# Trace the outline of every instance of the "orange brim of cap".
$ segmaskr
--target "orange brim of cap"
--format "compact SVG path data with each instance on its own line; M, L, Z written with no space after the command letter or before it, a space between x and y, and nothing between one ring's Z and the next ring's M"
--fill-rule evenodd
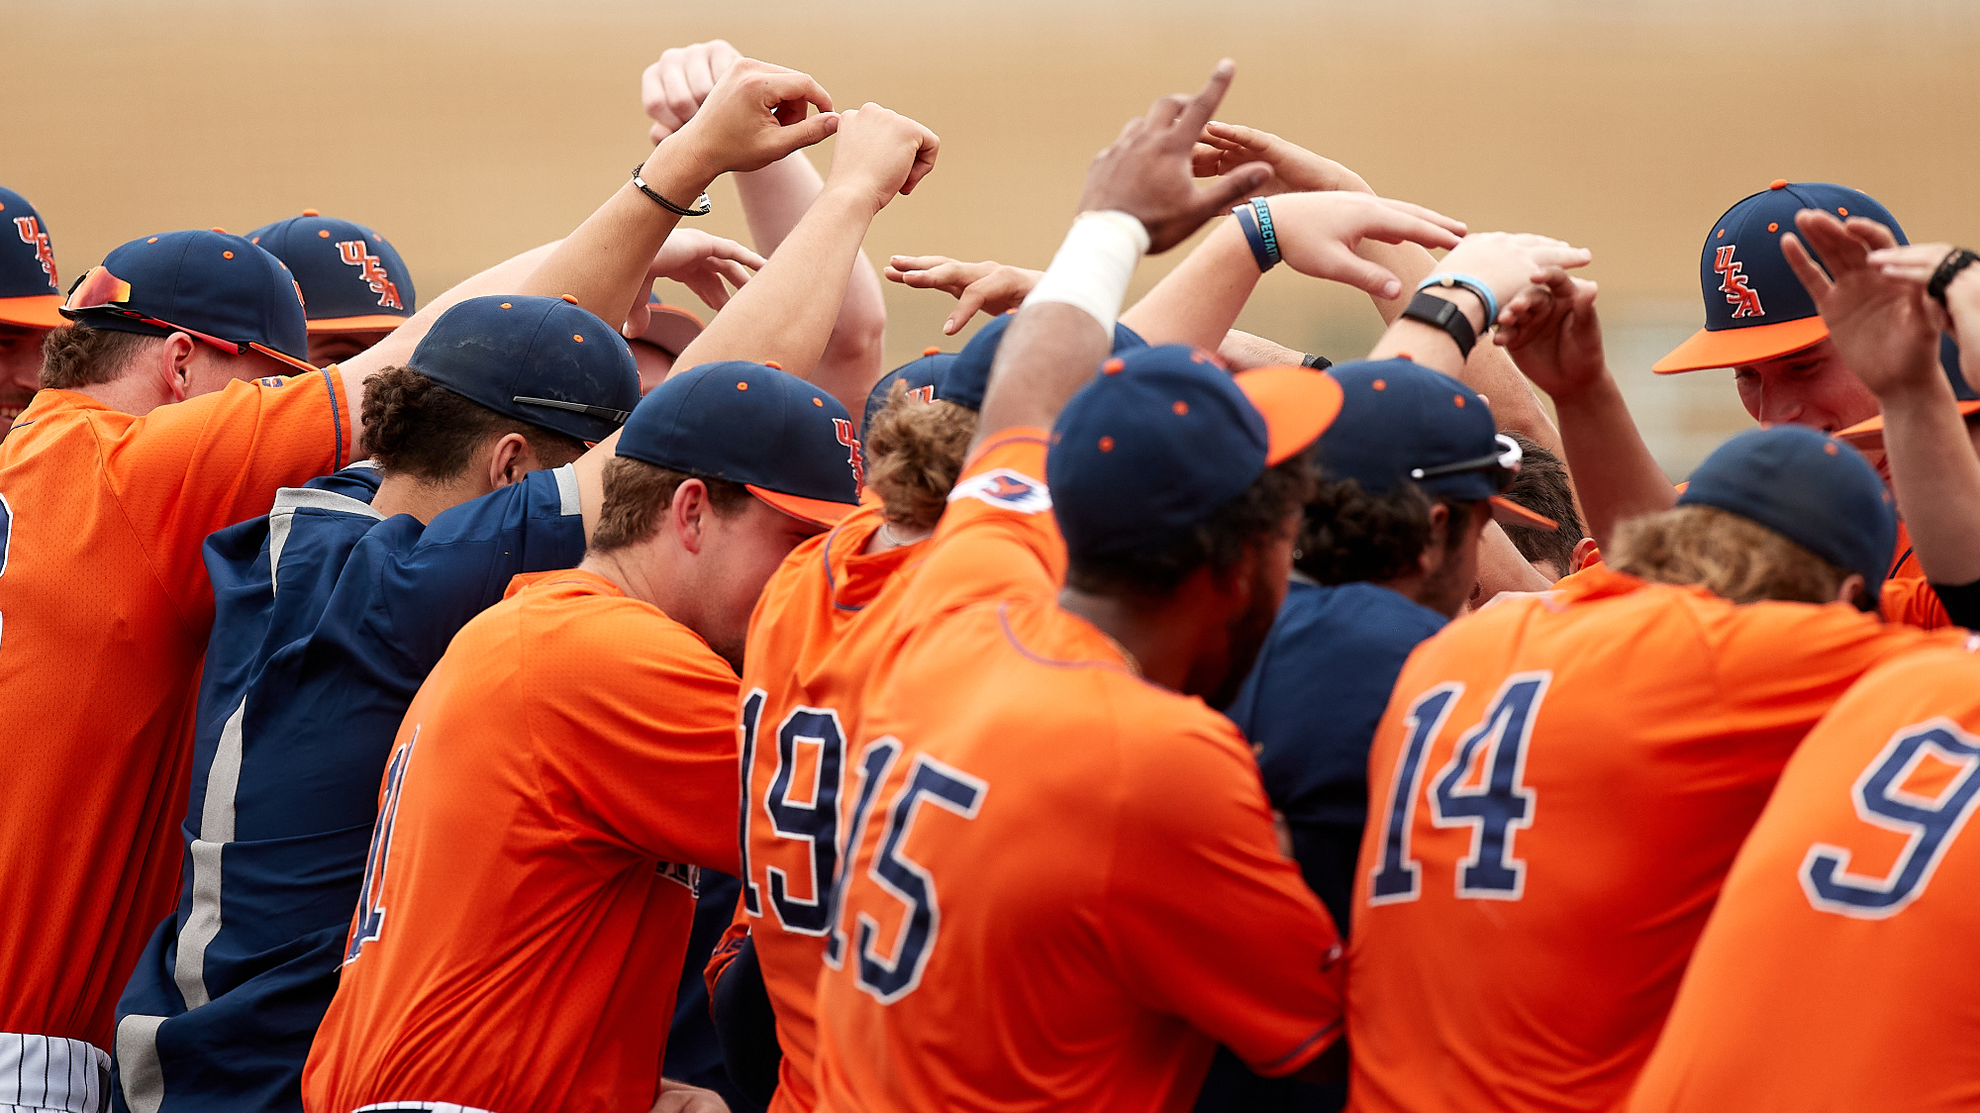
M63 300L60 296L51 294L6 298L0 298L0 323L14 324L34 328L57 328L66 326L71 323L58 312Z
M746 489L761 501L782 512L805 521L827 527L836 525L845 517L858 508L856 503L842 503L799 496L773 491L755 485L745 484Z
M1828 330L1822 318L1815 316L1780 323L1714 331L1701 329L1677 348L1653 364L1652 370L1659 374L1672 374L1707 369L1730 368L1779 357L1809 346L1827 338Z
M705 328L702 322L694 313L682 308L665 304L650 304L649 324L638 338L655 345L674 355L681 353Z
M380 314L374 315L337 318L314 319L307 321L307 331L312 334L363 331L392 330L406 323L410 318L406 316Z
M1558 530L1559 526L1555 520L1532 511L1502 496L1491 496L1488 500L1492 507L1494 520L1503 525L1515 525L1550 532Z
M1253 369L1236 374L1233 381L1265 418L1268 436L1267 466L1276 465L1309 447L1331 424L1343 406L1343 391L1337 380L1324 372L1304 367L1282 366Z
M1867 420L1839 431L1833 435L1860 450L1878 450L1883 448L1883 437L1884 423L1882 415L1878 414ZM1980 400L1957 402L1962 418L1969 418L1980 413Z

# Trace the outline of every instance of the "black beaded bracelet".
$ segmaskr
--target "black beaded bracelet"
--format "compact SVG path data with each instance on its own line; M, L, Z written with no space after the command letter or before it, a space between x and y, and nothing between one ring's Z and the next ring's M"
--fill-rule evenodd
M1927 285L1927 293L1944 308L1945 305L1945 291L1959 272L1980 259L1980 255L1969 249L1959 248L1948 253L1935 270Z
M682 217L698 217L708 215L712 210L712 202L706 192L701 193L695 203L699 208L690 209L677 206L648 186L641 176L643 164L632 169L631 176L632 182L641 192L668 211Z

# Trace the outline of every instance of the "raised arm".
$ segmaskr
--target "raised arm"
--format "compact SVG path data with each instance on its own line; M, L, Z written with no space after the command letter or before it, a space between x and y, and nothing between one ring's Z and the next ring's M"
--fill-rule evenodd
M1212 176L1244 162L1263 161L1274 171L1258 194L1265 195L1317 191L1375 193L1365 180L1349 168L1272 133L1216 120L1207 125L1197 148L1195 164L1199 176ZM1560 435L1528 384L1503 350L1481 341L1454 376L1490 399L1499 427L1516 431L1558 455L1562 450ZM1371 289L1367 292L1386 323L1392 323L1404 312L1417 285L1438 263L1419 243L1367 240L1356 246L1356 254L1399 278L1399 287L1393 295Z
M881 374L886 317L880 282L863 253L855 252L832 332L810 378L837 396L855 392L862 398ZM657 144L692 120L718 81L741 55L728 43L720 39L666 51L642 75L642 103L653 122L652 137ZM759 169L736 175L735 183L755 247L765 256L775 253L823 191L825 183L810 160L800 152L794 152Z
M1939 328L1923 284L1897 274L1888 274L1869 258L1871 251L1897 247L1887 227L1858 217L1843 223L1822 210L1804 210L1796 216L1796 228L1819 253L1827 272L1811 258L1798 237L1783 235L1782 252L1814 299L1841 358L1877 397L1884 419L1884 444L1897 504L1921 567L1932 584L1956 586L1980 582L1980 463L1949 384L1937 361Z

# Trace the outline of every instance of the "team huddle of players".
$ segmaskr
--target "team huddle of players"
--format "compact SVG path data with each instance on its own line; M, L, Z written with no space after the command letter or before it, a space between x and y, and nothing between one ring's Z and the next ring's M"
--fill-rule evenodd
M1980 1105L1979 1021L1957 950L1980 924L1980 848L1961 840L1980 782L1980 462L1964 419L1980 405L1980 255L1911 244L1879 203L1843 186L1775 181L1713 222L1700 261L1707 325L1656 370L1730 369L1760 428L1729 439L1675 491L1646 451L1604 358L1587 251L1540 235L1470 231L1280 137L1212 119L1234 72L1223 62L1199 95L1162 97L1096 157L1048 269L894 256L885 278L957 297L946 334L988 313L969 343L882 374L880 281L859 250L874 216L937 166L937 136L880 105L842 111L816 81L713 42L667 52L644 76L654 151L569 237L496 264L420 308L396 251L372 230L311 212L248 233L172 231L129 241L64 289L40 214L0 189L0 683L10 801L0 818L0 1105L53 1110L993 1110L1952 1109ZM1387 329L1370 353L1336 365L1230 328L1261 274L1277 265L1368 292ZM684 228L720 175L734 174L756 249ZM1146 297L1122 309L1137 263L1210 230ZM685 282L711 319L651 300L659 277ZM835 136L828 176L801 152Z

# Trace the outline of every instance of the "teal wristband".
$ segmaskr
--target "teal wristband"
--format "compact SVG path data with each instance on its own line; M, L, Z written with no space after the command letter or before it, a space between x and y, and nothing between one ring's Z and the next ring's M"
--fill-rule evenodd
M1275 230L1266 197L1259 196L1250 199L1249 204L1253 210L1266 253L1271 265L1275 265L1281 261L1282 257L1276 238Z
M1485 310L1484 325L1480 332L1488 331L1495 326L1499 312L1499 306L1489 286L1473 276L1454 273L1432 275L1424 279L1415 289L1419 292L1434 286L1446 288L1461 288L1470 291L1480 299Z
M1257 219L1256 212L1250 205L1240 204L1231 210L1241 229L1256 263L1262 273L1270 270L1278 260L1274 251L1269 249Z

